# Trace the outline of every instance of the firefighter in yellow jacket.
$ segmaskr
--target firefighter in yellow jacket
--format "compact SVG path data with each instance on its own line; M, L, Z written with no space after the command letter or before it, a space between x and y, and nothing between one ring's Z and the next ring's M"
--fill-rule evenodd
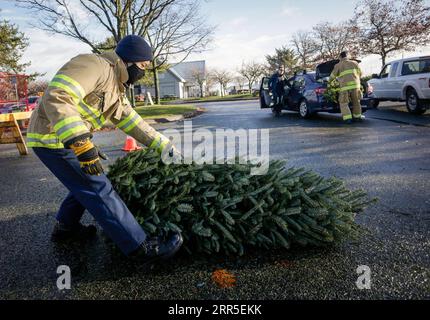
M330 78L329 82L337 79L340 85L339 90L339 102L344 122L351 123L354 121L362 121L364 118L360 101L362 96L361 89L361 78L362 72L357 62L350 59L349 61L347 52L342 52L340 55L340 62L336 64ZM352 103L353 109L352 115L349 107L349 103Z
M142 119L131 106L125 94L127 86L136 82L144 76L145 69L153 58L152 50L145 40L138 36L132 35L126 37L119 42L115 51L102 54L83 54L72 59L61 68L50 83L38 107L32 114L27 135L28 144L39 158L64 185L70 191L56 215L57 223L50 238L54 241L84 240L95 236L97 229L93 226L83 226L80 221L86 208L106 233L127 256L139 256L148 261L172 256L182 244L182 236L174 232L167 239L149 238L142 229L112 186L104 173L100 158L100 152L91 141L93 129L99 129L108 120L126 133L145 145L162 153L168 148L174 149L169 140L146 123Z

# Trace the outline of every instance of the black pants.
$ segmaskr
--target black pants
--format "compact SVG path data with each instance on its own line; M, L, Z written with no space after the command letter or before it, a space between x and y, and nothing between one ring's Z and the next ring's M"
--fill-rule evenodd
M93 217L94 217L106 233L126 255L134 251L143 243L146 238L145 233L118 194L116 193L106 175L96 176L87 175L81 170L80 165L73 151L68 149L59 149L33 148L34 152L45 165L63 184L68 189L70 193L63 202L57 215L57 220L67 225L72 226L80 221L86 208Z
M277 93L275 92L273 96L274 103L274 107L280 109L282 109L284 101L284 94L282 93Z

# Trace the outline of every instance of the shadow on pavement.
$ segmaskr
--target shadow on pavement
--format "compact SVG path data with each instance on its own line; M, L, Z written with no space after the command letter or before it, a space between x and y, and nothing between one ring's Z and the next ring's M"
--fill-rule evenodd
M374 230L364 233L360 241L349 241L337 246L325 248L303 248L294 246L290 251L281 250L268 252L263 250L255 250L245 257L206 256L181 254L164 264L145 265L127 260L117 251L110 248L99 233L99 238L86 244L64 245L53 245L48 237L55 221L51 214L38 213L20 216L0 222L0 298L5 299L159 299L248 299L325 298L369 298L387 295L393 297L406 295L409 289L403 285L410 282L416 286L410 291L413 296L422 296L424 283L421 278L426 275L423 260L425 248L413 255L407 243L399 242L404 236L398 237L393 229L377 230L387 224L389 212L381 212L375 207L360 218ZM369 264L375 272L376 289L370 292L358 292L355 287L356 274L355 269L362 264ZM227 269L238 277L237 287L231 290L219 289L211 282L211 273L218 269ZM56 286L57 267L64 264L71 268L72 291L59 291ZM419 230L413 225L407 226L412 216L397 216L400 228L409 228L407 234L413 235ZM396 275L397 269L390 269L393 264L401 265L408 272ZM421 224L419 243L425 241L425 224ZM394 284L385 282L389 277L400 277ZM415 254L422 258L417 259Z
M185 274L191 271L195 274L207 274L204 279L209 280L211 272L218 269L232 269L239 273L244 272L256 272L265 266L275 265L279 261L287 261L293 265L295 261L300 261L338 250L334 247L325 249L303 249L295 248L290 251L281 250L269 252L262 250L256 251L245 257L214 255L195 255L191 256L182 251L174 258L164 263L160 262L152 265L144 265L137 261L131 261L104 241L100 231L97 238L87 243L78 243L66 245L53 244L50 240L50 232L55 220L51 215L48 219L46 214L22 215L8 221L0 221L0 230L1 238L0 249L2 253L0 260L0 299L66 299L82 297L108 297L109 294L123 296L127 294L127 287L124 291L112 292L109 288L104 292L99 292L97 288L104 285L114 287L128 283L131 288L140 292L145 289L145 282L149 291L154 282L174 277L180 280L181 274ZM57 271L58 266L69 266L71 271L72 288L78 290L60 291L56 286L58 276ZM181 297L179 292L171 292L177 298ZM134 282L140 283L135 289Z

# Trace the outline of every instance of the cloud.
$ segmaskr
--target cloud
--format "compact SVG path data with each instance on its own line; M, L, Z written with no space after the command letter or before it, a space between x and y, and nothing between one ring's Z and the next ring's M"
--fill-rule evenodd
M300 11L300 9L299 8L288 5L284 5L281 10L281 14L282 16L286 16L290 17L295 15L299 13Z
M230 22L230 24L231 26L236 27L242 26L248 22L248 18L244 17L239 17L234 19Z
M272 52L277 47L285 42L285 36L277 34L275 35L255 35L245 30L244 32L230 33L226 33L215 38L211 46L213 49L198 55L194 55L187 60L198 60L203 59L207 61L208 68L214 68L225 69L234 72L241 66L243 62L255 61L263 63L267 54Z
M23 58L24 62L30 61L31 65L28 69L28 73L38 72L41 73L46 73L45 77L48 79L52 78L61 66L76 55L83 53L90 53L91 51L88 46L76 40L60 35L53 35L38 29L24 29L26 36L30 39L29 46L25 52Z
M364 75L370 75L375 73L379 73L381 71L382 67L381 57L377 55L369 55L362 59L361 67ZM398 59L430 55L430 46L425 47L421 47L412 52L397 52L393 54L387 58L387 63Z
M8 21L13 23L22 22L26 22L34 20L31 17L27 16L4 16L3 18Z

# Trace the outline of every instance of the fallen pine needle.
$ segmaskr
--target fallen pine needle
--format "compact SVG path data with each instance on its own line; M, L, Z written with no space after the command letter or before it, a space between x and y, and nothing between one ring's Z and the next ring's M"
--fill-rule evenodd
M235 286L236 284L236 277L225 269L220 269L222 270L217 270L213 272L212 277L212 281L216 284L221 288L231 288Z

